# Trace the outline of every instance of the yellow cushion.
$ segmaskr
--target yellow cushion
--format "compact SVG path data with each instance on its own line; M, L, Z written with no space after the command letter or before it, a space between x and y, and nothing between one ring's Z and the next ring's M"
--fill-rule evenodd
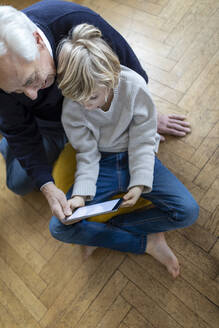
M53 170L53 176L57 187L65 193L69 190L72 185L74 181L74 173L76 169L76 162L75 151L68 142L63 150L54 165ZM93 221L100 222L105 222L112 218L113 216L126 213L151 205L151 202L144 199L140 198L137 203L133 207L125 208L121 208L116 212L94 217L89 220ZM121 196L121 194L114 197L115 199Z

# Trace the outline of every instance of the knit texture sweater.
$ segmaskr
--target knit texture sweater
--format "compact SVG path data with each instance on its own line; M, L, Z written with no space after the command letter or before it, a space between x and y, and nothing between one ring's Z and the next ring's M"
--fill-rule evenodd
M52 171L52 165L48 161L44 148L40 130L36 120L39 119L51 122L61 122L61 116L63 97L55 82L51 87L45 89L39 90L37 100L31 100L23 94L8 94L0 89L0 134L7 139L9 146L13 153L27 173L39 188L45 183L53 180L51 173ZM111 47L118 56L121 64L129 67L141 75L147 82L147 76L134 53L122 36L115 30L102 18L98 14L87 8L71 2L55 0L45 0L37 2L23 11L37 26L39 29L43 31L51 46L55 63L57 62L56 53L57 46L63 37L67 36L70 30L77 25L83 23L93 24L101 30L104 39Z
M99 170L99 161L101 156L100 152L121 152L128 151L129 157L129 162L130 180L128 188L139 185L144 185L144 194L152 190L155 154L159 144L159 137L156 132L157 130L155 106L147 89L144 79L139 75L127 67L121 66L121 71L118 85L114 90L114 96L110 106L109 110L105 112L99 108L90 111L86 109L78 103L66 98L63 103L62 122L67 136L71 144L77 151L77 167L72 195L82 195L92 199L96 193L96 186Z

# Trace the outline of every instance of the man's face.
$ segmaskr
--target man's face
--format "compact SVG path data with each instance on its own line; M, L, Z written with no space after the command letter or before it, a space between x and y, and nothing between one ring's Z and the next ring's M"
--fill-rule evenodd
M24 93L28 97L33 100L37 99L39 89L47 88L53 84L55 79L56 72L54 62L47 48L38 33L34 34L37 44L39 52L39 56L33 61L28 61L15 54L11 52L7 52L4 56L0 57L0 89L8 93Z

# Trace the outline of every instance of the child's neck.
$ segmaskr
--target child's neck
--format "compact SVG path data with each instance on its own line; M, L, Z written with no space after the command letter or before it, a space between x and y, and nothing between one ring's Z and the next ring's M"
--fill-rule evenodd
M103 111L108 111L110 107L111 103L113 99L114 94L113 89L111 89L106 102L101 108Z

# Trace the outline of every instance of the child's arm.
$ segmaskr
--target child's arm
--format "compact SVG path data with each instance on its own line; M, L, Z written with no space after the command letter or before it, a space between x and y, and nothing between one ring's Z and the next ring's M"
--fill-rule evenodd
M133 113L133 118L129 130L129 144L128 148L129 154L129 159L130 181L128 189L137 186L144 186L143 193L151 192L153 181L153 176L155 155L156 145L156 133L157 129L156 118L156 112L154 104L145 86L141 85L138 89L133 104L134 108Z
M63 103L62 120L63 125L67 136L71 144L76 150L76 154L77 168L75 174L75 179L73 189L72 196L86 196L86 200L90 200L95 196L96 192L96 183L98 176L99 170L99 166L100 154L98 150L97 141L94 136L91 130L86 126L83 114L78 103L73 102L69 99L66 98Z

